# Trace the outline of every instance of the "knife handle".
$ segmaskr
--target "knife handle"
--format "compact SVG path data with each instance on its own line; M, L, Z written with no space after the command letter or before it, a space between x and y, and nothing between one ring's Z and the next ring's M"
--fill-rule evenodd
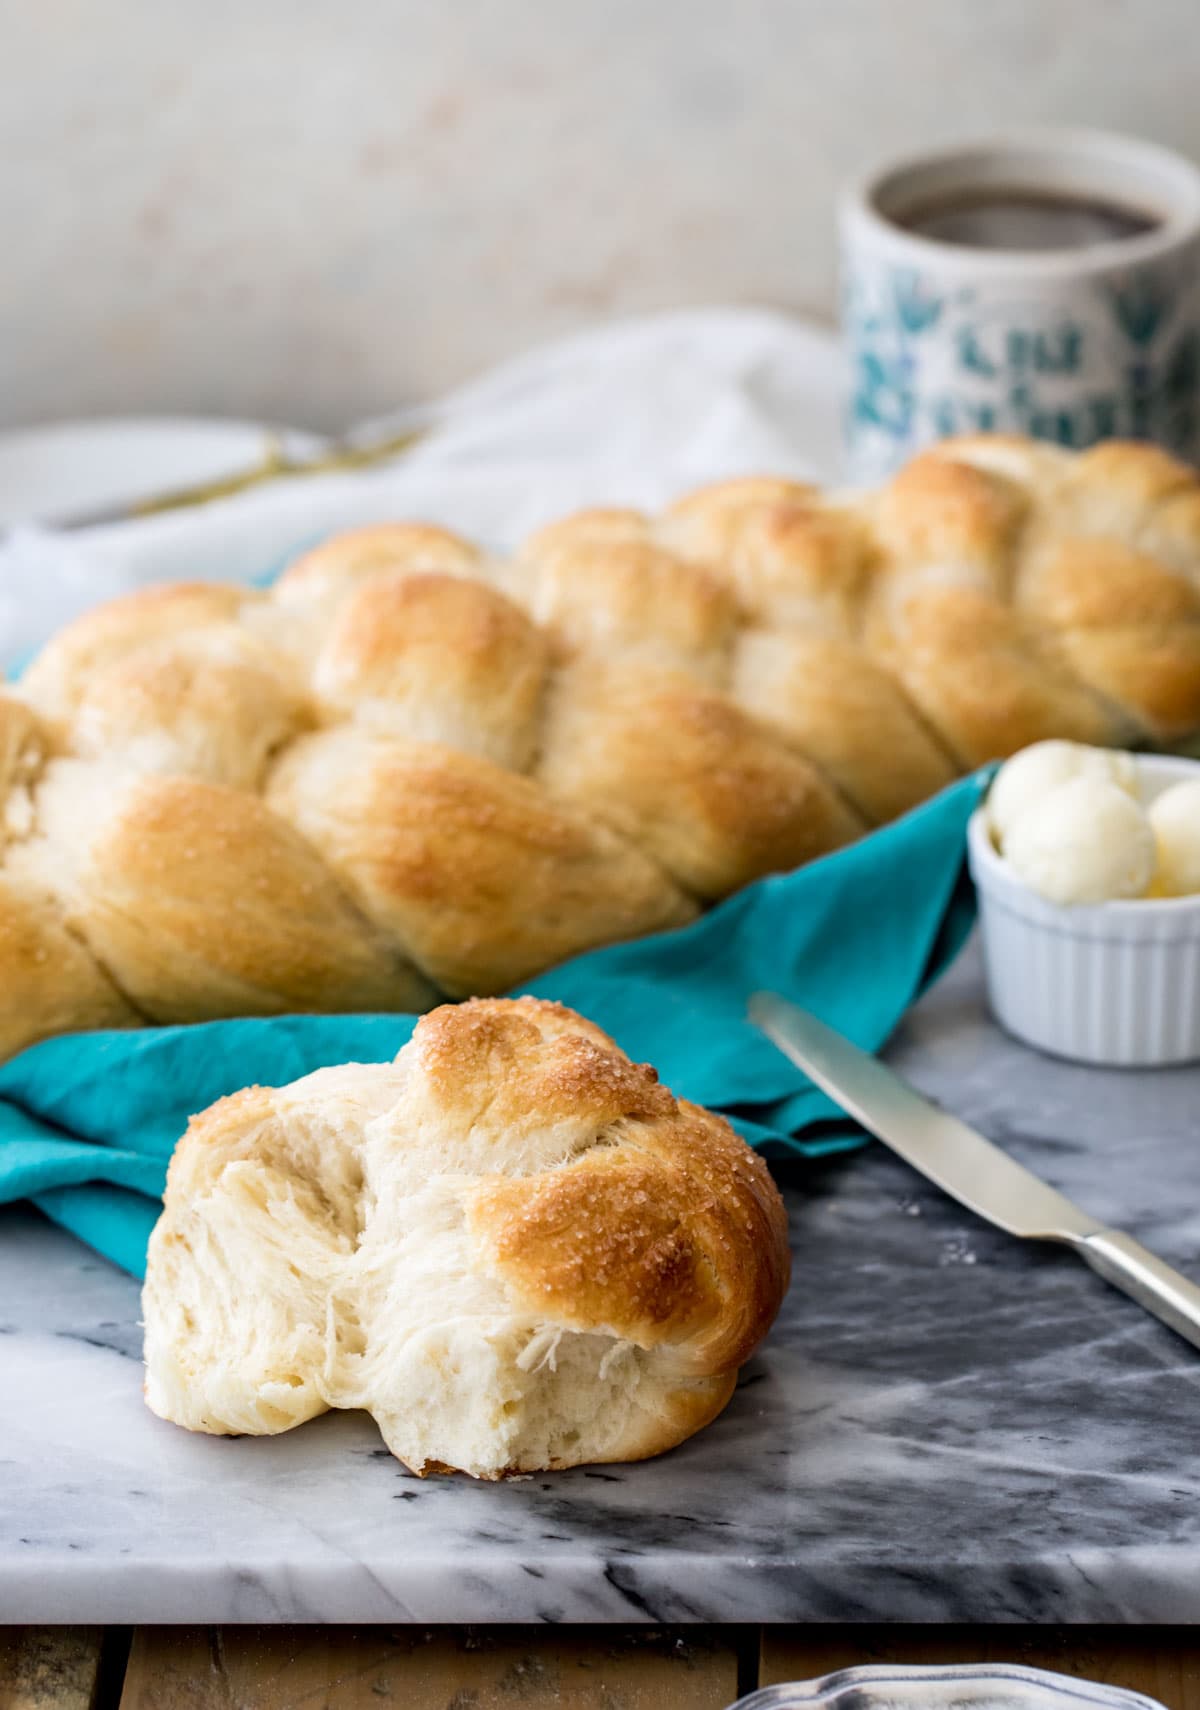
M1200 1288L1154 1255L1132 1237L1118 1230L1105 1229L1079 1240L1075 1248L1092 1269L1112 1285L1124 1292L1194 1346L1200 1347Z

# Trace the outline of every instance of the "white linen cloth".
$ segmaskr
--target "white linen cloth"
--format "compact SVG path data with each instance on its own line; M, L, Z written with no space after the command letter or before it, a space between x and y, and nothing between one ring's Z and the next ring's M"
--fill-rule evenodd
M595 330L510 361L429 409L430 435L393 462L370 470L279 481L194 508L69 533L37 528L13 529L0 546L0 668L12 669L62 623L101 599L147 582L185 578L242 580L266 574L308 544L340 528L374 520L411 518L437 522L496 549L510 548L529 530L572 509L600 503L658 508L692 485L727 476L761 471L834 480L839 466L840 355L833 334L769 310L713 309L660 315Z

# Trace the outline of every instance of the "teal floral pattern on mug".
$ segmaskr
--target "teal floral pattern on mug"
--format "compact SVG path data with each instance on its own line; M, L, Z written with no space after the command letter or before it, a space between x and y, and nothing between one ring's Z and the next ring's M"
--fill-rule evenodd
M1160 329L1169 318L1175 307L1175 293L1161 288L1161 282L1153 275L1139 272L1127 280L1113 282L1109 292L1114 317L1130 343L1137 347L1147 348L1152 345Z
M911 269L896 269L892 275L892 297L896 319L910 336L916 337L937 325L944 306L943 299L925 288L918 273Z
M1016 276L955 283L879 257L851 255L843 291L843 321L851 367L846 431L854 476L874 480L897 467L922 445L947 435L984 431L1020 432L1078 449L1112 435L1152 440L1187 458L1198 452L1200 369L1196 257L1190 256L1028 288Z

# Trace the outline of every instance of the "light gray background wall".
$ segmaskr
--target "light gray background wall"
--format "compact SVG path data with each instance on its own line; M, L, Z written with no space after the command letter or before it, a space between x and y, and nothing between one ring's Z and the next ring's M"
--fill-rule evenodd
M341 0L0 0L0 425L108 410L207 410L332 426L431 392L533 342L602 317L688 302L759 301L825 315L833 295L832 195L839 179L881 153L1013 122L1059 120L1114 125L1200 153L1200 0Z

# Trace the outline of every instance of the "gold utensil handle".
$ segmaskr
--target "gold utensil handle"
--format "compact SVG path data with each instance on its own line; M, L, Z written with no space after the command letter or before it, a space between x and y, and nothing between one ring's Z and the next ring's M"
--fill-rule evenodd
M260 462L230 476L168 492L136 502L130 508L130 516L147 516L232 495L269 481L367 467L399 455L425 436L423 428L412 428L370 445L335 444L312 457L292 458L285 455L276 441L270 440Z
M400 456L429 433L434 422L429 418L386 436L361 442L353 440L334 441L313 456L291 456L275 435L268 437L258 461L229 475L133 500L43 518L44 525L60 530L79 530L121 523L202 504L279 480L368 467Z

